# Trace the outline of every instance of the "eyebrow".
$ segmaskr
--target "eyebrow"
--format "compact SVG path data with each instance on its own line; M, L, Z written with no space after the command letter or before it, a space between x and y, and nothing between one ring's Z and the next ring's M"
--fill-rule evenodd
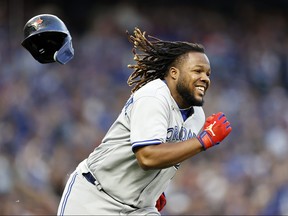
M210 65L208 66L209 65L200 64L196 64L198 65L194 65L192 68L200 67L201 68L208 69L208 67L210 71L211 69Z

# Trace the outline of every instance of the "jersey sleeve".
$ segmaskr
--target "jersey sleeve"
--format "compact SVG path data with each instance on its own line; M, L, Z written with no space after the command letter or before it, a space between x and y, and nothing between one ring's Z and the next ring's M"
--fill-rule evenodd
M167 132L169 116L169 110L167 106L164 101L162 101L158 98L150 96L146 96L141 98L134 102L131 112L130 120L131 126L131 131L130 138L132 145L132 149L134 152L136 148L149 145L156 145L162 143L166 141Z

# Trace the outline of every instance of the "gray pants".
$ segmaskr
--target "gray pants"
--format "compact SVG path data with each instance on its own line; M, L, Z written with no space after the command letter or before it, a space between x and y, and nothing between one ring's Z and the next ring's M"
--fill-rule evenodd
M142 209L137 209L119 202L114 199L106 193L100 188L87 181L85 177L81 174L89 172L89 171L86 165L86 161L82 161L79 165L75 171L71 174L68 180L63 193L58 209L57 215L124 215L135 215L160 216L160 214L155 207L144 208Z

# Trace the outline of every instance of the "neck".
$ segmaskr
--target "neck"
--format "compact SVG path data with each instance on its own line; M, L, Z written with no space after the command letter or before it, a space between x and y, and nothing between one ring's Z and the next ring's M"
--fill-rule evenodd
M170 91L170 93L173 99L174 99L180 110L190 109L192 107L190 106L185 106L181 97L177 92L175 87L172 83L171 85L171 80L167 79L164 79L163 81L168 87Z

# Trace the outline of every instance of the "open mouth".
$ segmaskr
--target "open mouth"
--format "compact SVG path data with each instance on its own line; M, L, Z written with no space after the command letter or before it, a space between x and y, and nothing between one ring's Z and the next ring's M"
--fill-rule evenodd
M202 96L205 94L205 88L202 86L198 86L196 88L198 91L198 93L199 91Z

